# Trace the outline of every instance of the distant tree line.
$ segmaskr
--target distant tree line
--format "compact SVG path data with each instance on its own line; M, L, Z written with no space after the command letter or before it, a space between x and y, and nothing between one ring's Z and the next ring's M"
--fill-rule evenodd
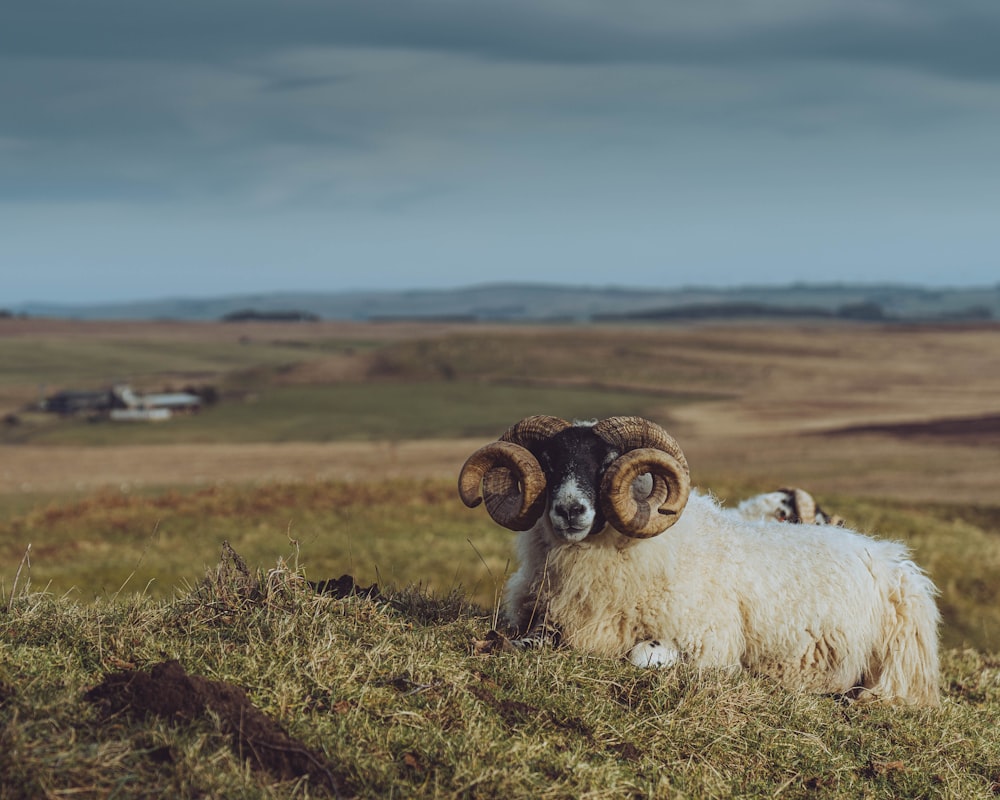
M316 322L321 320L319 315L309 312L298 310L263 311L252 309L244 309L228 313L221 317L222 322L242 322L253 321L276 322Z
M864 321L965 321L988 320L994 318L991 309L986 306L974 306L949 312L919 316L900 317L887 312L880 303L871 300L843 305L833 310L816 307L791 307L749 302L686 305L620 314L600 314L593 317L594 321L655 321L717 319L759 319L804 318L838 319Z

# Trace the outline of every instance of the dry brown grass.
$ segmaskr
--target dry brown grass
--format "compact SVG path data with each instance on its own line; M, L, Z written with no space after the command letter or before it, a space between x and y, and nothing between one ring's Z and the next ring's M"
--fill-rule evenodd
M418 476L432 478L456 476L465 457L482 443L477 440L444 440L434 441L377 442L222 444L187 444L144 446L76 447L66 446L21 446L5 448L0 474L0 493L35 492L50 494L62 492L89 491L106 486L133 488L226 483L247 483L327 480L376 481L389 478Z
M736 396L730 401L689 406L676 414L678 421L717 435L782 434L830 430L851 425L929 420L941 417L960 417L996 413L1000 405L1000 327L990 325L964 328L871 326L791 327L746 328L706 332L685 343L685 351L741 377Z
M25 446L4 448L0 477L0 494L30 493L53 494L90 491L107 486L129 489L224 483L247 484L275 481L347 480L363 482L418 476L435 479L456 477L465 458L484 442L474 439L373 442L228 444L102 447ZM836 438L797 435L718 438L683 434L679 438L692 466L695 482L708 488L719 482L756 486L794 484L810 487L820 493L917 501L947 501L994 504L1000 472L1000 449L976 444L897 439L884 435L860 435Z

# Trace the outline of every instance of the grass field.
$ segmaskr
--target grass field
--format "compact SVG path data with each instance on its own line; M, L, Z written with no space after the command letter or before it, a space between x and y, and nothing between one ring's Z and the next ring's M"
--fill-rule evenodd
M512 535L491 522L486 514L469 511L458 501L453 481L392 478L380 483L327 481L267 482L252 488L232 484L192 490L124 492L108 489L83 495L75 501L59 500L15 514L0 523L0 563L8 565L0 580L0 589L11 592L14 571L30 542L30 568L22 569L20 583L77 601L88 602L139 592L154 598L169 598L191 586L217 558L220 543L226 539L254 565L264 565L295 557L308 578L319 581L350 573L362 582L403 587L418 584L441 595L460 590L471 602L485 609L493 608L504 578L512 568ZM834 507L859 529L881 532L908 543L941 588L945 645L998 652L1000 644L1000 509L985 507L870 500L833 496L823 504ZM721 498L734 501L755 491L753 487L716 484L713 488Z
M230 400L221 407L190 416L179 416L165 425L96 423L68 425L60 420L35 417L7 434L8 442L40 444L101 445L150 445L183 442L192 443L317 442L356 440L390 441L476 435L488 436L510 424L511 415L527 415L534 408L558 407L570 416L589 414L608 415L616 409L637 412L643 408L643 400L623 391L577 390L543 387L492 386L468 382L437 383L417 382L401 384L348 383L328 386L271 386Z
M1000 474L1000 433L982 426L946 435L935 434L934 421L944 418L986 419L1000 409L1000 373L984 366L1000 362L1000 327L920 327L835 325L631 327L506 327L439 325L86 323L2 319L0 326L0 386L8 398L67 388L94 388L119 379L147 388L175 387L189 381L217 386L221 401L204 412L157 425L97 423L30 412L31 401L6 407L21 423L3 426L0 469L0 581L7 580L28 544L33 545L32 583L86 599L114 592L134 569L131 590L155 580L152 591L162 597L200 572L224 537L241 543L256 564L272 561L292 537L308 544L312 571L354 571L401 585L421 581L442 590L461 584L484 603L480 558L465 540L476 530L486 536L475 544L493 571L502 573L507 542L457 503L450 490L465 455L522 416L540 411L571 418L634 412L661 421L678 437L691 462L696 483L728 499L790 483L806 486L826 504L854 511L854 525L883 535L919 539L924 558L952 565L938 579L946 585L963 567L965 557L934 556L927 542L976 540L981 552L949 544L949 551L967 553L990 587ZM391 503L379 503L366 491L385 482L430 482L438 499L414 526L406 489L390 489ZM995 593L982 589L982 634L970 640L980 646L994 634ZM906 435L841 433L845 426L909 422ZM883 520L880 507L916 516L916 521ZM950 609L966 606L964 591L944 595ZM414 552L396 542L410 528ZM941 526L972 525L959 536Z
M177 658L191 673L245 687L252 701L334 765L333 792L361 796L716 797L739 796L991 797L1000 792L1000 500L1000 438L991 421L1000 408L1000 328L867 326L501 327L442 325L238 325L0 320L0 414L17 416L0 433L0 796L311 796L322 793L317 782L253 770L231 743L223 714L173 723L157 718L104 718L82 695L109 674ZM728 501L785 484L802 485L859 529L907 542L942 590L945 706L933 712L846 708L833 699L783 695L762 680L674 671L651 676L564 651L476 658L470 642L487 632L511 556L511 535L456 500L455 479L463 458L523 415L542 412L572 418L636 412L660 421L681 440L698 484ZM221 402L199 415L148 427L48 417L29 410L41 390L100 387L121 380L147 390L207 383L219 388ZM264 589L250 597L218 584L196 588L225 540L245 558ZM346 574L383 587L391 604L317 597L302 583Z

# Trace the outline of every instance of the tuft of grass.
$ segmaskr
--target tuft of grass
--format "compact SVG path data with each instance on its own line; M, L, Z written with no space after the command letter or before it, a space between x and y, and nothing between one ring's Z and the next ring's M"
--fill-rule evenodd
M249 767L218 717L171 720L124 713L106 720L83 697L108 674L176 659L188 673L244 688L253 704L306 746L325 756L344 795L360 797L750 797L801 796L894 798L903 796L992 797L1000 787L1000 659L965 649L944 653L944 705L937 711L849 706L830 698L786 693L764 679L685 668L653 672L563 649L474 656L470 644L491 625L490 615L456 593L438 595L416 587L387 592L383 603L356 596L340 600L311 591L302 573L281 560L273 568L235 575L217 567L191 593L165 601L140 594L83 605L45 593L19 591L0 617L0 797L114 796L119 797L316 797L328 792L303 778L280 780Z

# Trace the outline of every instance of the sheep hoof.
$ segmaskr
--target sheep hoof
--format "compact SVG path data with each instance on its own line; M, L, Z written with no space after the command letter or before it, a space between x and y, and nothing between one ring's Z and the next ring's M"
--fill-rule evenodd
M675 665L680 659L680 654L677 649L658 640L649 640L640 642L633 647L628 655L628 660L634 665L641 668L665 668Z

